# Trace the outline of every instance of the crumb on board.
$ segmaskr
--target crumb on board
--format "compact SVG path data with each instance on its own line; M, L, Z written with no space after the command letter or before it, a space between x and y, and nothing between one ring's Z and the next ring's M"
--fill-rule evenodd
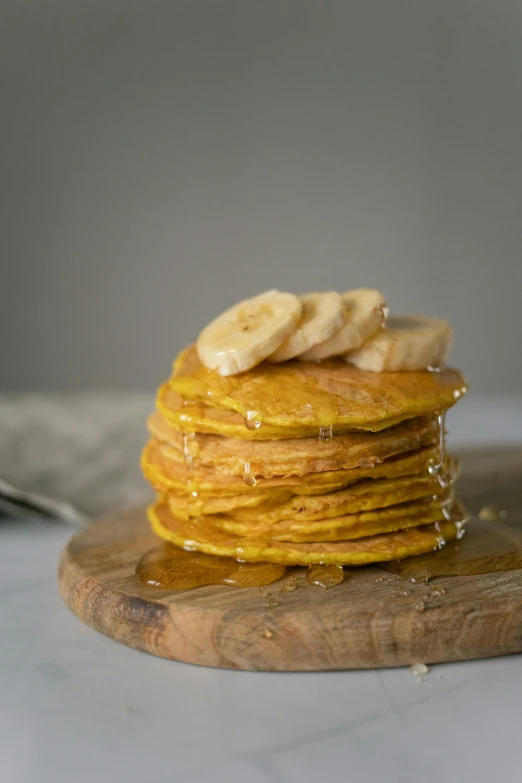
M414 664L410 667L410 671L417 677L420 677L429 673L429 668L426 664L419 662Z

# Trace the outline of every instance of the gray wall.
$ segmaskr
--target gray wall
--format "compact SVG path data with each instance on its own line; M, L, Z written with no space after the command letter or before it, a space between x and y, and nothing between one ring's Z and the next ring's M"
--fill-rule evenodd
M153 387L167 373L172 357L212 317L239 298L272 287L297 291L364 286L381 287L394 311L424 312L449 318L457 330L453 361L464 368L477 391L522 391L522 270L521 247L522 205L522 3L518 0L404 0L355 2L243 0L141 0L4 0L0 8L2 207L1 254L1 386L12 389L68 389L88 387Z

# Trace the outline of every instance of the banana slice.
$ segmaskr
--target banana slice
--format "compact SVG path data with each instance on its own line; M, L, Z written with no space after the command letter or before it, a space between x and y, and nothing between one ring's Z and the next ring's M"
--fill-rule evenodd
M302 307L300 300L293 294L270 290L260 295L240 302L215 319L201 333L197 341L197 351L202 364L208 368L217 370L221 376L235 375L248 370L259 364L277 349L290 335L295 329L301 317Z
M322 292L305 294L299 297L302 305L302 315L301 320L297 328L274 353L268 357L268 361L277 363L289 360L308 350L317 344L325 341L342 327L344 318L342 297L338 292Z
M340 329L327 339L299 355L299 359L303 361L314 361L340 355L358 348L384 324L386 316L386 301L379 291L368 289L358 289L346 292L341 295L344 309L344 322Z
M384 329L360 348L346 355L345 360L360 369L377 372L390 371L414 371L438 368L442 366L451 346L452 338L452 328L445 320L421 316L390 317Z

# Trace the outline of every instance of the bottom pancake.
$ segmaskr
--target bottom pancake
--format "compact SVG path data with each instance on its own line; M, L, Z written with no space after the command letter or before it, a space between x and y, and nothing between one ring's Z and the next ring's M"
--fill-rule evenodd
M463 508L459 505L455 507L456 515L455 519L394 532L371 536L350 541L310 543L298 543L277 541L268 537L258 538L250 537L240 538L215 529L202 523L197 524L184 522L173 517L165 500L161 499L148 509L149 519L156 534L180 547L217 555L227 556L244 562L268 562L292 565L304 565L319 564L356 566L399 559L436 550L447 541L454 540L460 534L467 519Z

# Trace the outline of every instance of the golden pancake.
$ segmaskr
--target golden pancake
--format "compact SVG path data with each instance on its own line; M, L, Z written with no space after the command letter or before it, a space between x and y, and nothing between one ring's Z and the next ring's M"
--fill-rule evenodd
M254 426L256 422L282 427L305 426L318 428L339 425L361 428L398 417L407 418L438 412L450 408L466 390L465 379L455 370L379 373L361 371L340 359L312 362L289 361L280 365L263 363L246 373L224 377L200 364L195 347L191 346L181 353L175 364L172 388L185 398L217 408L236 411Z
M178 441L170 444L159 440L159 448L169 459L180 462L194 458L199 466L212 467L227 475L242 476L246 474L258 478L287 477L362 467L371 467L393 456L437 443L440 436L440 429L436 418L418 417L403 422L378 434L368 433L352 433L333 437L326 443L317 438L292 438L274 441L258 441L254 444L245 440L209 435L194 435L183 444L181 434L177 434ZM164 437L169 434L159 416L153 415L149 420L149 427L155 437Z
M156 534L182 548L197 550L210 554L223 555L247 562L269 562L296 565L324 564L329 565L363 565L377 562L395 560L435 550L445 541L454 540L462 529L465 520L463 510L461 519L457 522L447 521L390 533L341 542L301 543L274 541L270 539L239 538L222 532L203 524L192 524L175 519L170 512L166 502L161 499L148 509L149 518Z
M239 520L248 521L252 519L261 523L277 522L286 519L313 520L380 508L429 496L437 496L446 491L437 478L426 472L419 475L408 475L403 478L398 477L362 480L350 485L348 489L317 495L295 495L289 490L267 490L257 493L227 496L190 498L172 491L168 492L169 505L174 515L187 520L202 515L230 513ZM458 462L449 456L444 463L445 486L453 483L458 474Z
M313 495L340 490L363 479L402 476L428 471L431 464L439 458L438 448L426 448L388 459L371 467L363 467L317 473L310 473L302 477L296 476L265 478L261 477L248 484L239 476L228 476L211 468L195 465L190 472L190 487L187 483L189 476L186 465L173 459L156 443L151 441L146 446L142 454L142 469L147 479L157 491L172 491L181 495L189 495L196 491L199 496L226 496L262 492L266 490L290 490L297 495Z
M317 437L317 426L278 426L265 423L258 427L254 421L250 421L235 411L223 408L209 407L202 403L188 402L170 386L170 382L166 382L159 389L156 402L157 409L172 428L180 432L213 434L249 440L274 440L282 438ZM370 422L360 427L355 427L341 424L332 426L334 435L355 431L367 431L376 432L405 420L403 415L380 421Z
M193 518L202 515L209 515L219 513L227 513L239 508L256 508L263 507L267 509L280 506L293 497L293 493L289 490L279 490L275 489L229 496L205 496L201 494L196 498L186 494L181 495L171 489L168 493L169 504L176 516L183 519Z
M440 501L429 498L415 502L399 504L388 508L314 521L290 520L269 524L258 524L251 522L238 521L233 516L219 515L200 518L197 522L233 535L258 539L269 538L274 541L309 542L344 541L419 526L444 520L447 512Z
M383 508L428 497L433 498L438 497L446 491L435 477L426 476L409 476L405 478L383 479L369 479L354 484L347 489L321 495L307 496L294 496L282 502L265 501L264 505L235 507L218 513L226 513L241 522L268 525L287 520L294 520L299 522L319 520ZM175 500L173 504L169 494L169 504L174 514L183 517L179 512L179 505Z

